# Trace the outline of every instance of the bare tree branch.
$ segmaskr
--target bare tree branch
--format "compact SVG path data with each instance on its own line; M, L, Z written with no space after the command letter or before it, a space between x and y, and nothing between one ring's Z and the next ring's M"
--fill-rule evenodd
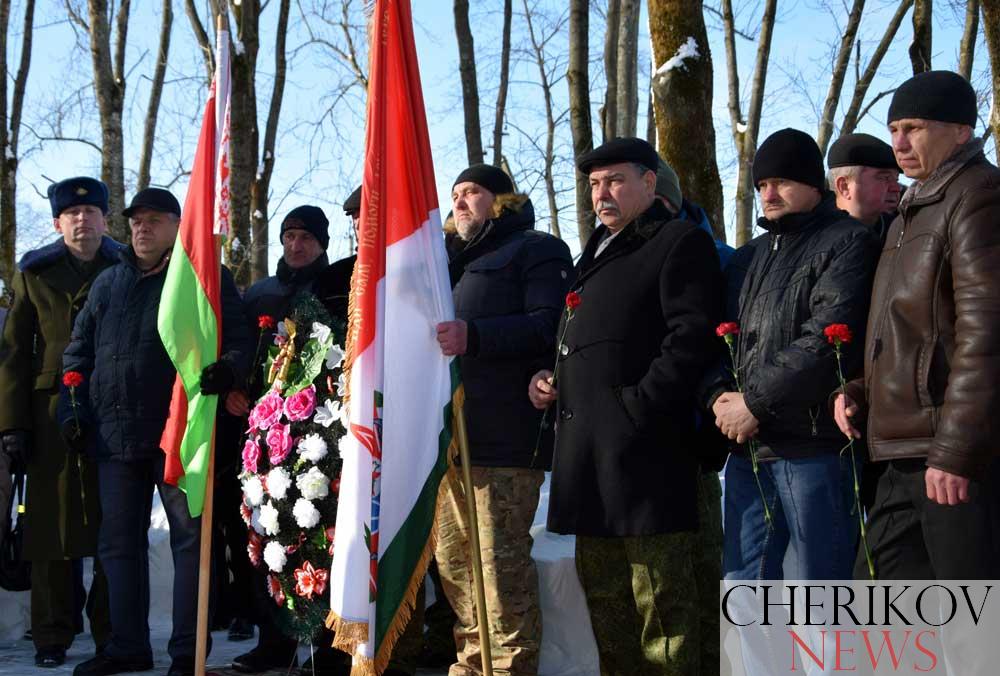
M835 114L841 98L842 89L863 11L866 0L853 0L852 6L848 19L847 25L842 35L834 66L828 91L823 108L817 136L817 143L821 152L825 157L827 147L833 132Z
M148 187L150 179L150 168L152 160L157 120L166 72L173 18L172 0L163 0L158 54L151 86L149 102L144 123L144 130L140 158L137 186L137 191Z
M971 80L977 38L978 34L980 9L978 0L967 0L963 33L960 45L960 54L958 72L968 80Z
M569 91L569 111L574 157L577 157L593 149L593 139L589 85L589 0L571 0L569 19L569 60L566 74ZM581 172L574 172L576 179L576 209L578 234L581 248L585 247L588 240L594 229L595 218L593 212L588 178Z
M203 25L198 15L194 0L184 0L185 8L185 12L188 17L206 67L207 82L211 81L214 71L214 50Z
M454 0L454 15L460 63L459 65L462 87L467 156L470 165L482 163L484 159L482 145L479 112L479 100L473 35L469 23L469 0Z
M512 6L512 0L504 0L504 21L502 34L501 51L500 82L497 97L493 137L493 166L500 166L502 155L503 127L508 89L511 40Z

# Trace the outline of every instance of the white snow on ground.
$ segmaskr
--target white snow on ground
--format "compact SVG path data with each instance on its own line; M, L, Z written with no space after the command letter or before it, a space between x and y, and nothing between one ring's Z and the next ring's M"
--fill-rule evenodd
M674 56L669 59L656 70L655 76L663 76L675 68L686 68L685 59L696 59L700 56L697 42L694 37L689 36L686 40L677 50Z
M531 532L534 538L532 554L538 568L543 625L539 672L540 676L599 676L598 657L583 591L577 578L574 558L575 540L572 536L556 535L545 530L549 493L549 475L541 488L539 503ZM0 590L0 676L51 676L71 673L74 665L92 656L94 648L89 633L78 636L67 656L67 663L59 669L38 669L33 666L34 646L21 638L29 623L29 591L16 594ZM156 669L143 674L164 674L171 663L165 650L171 627L173 565L170 552L168 525L158 494L155 494L149 534L151 599L150 624ZM233 658L253 647L254 641L230 643L224 631L213 633L213 647L208 661L210 668L227 667ZM421 670L421 675L432 676L446 673ZM308 656L308 647L300 648L300 660Z

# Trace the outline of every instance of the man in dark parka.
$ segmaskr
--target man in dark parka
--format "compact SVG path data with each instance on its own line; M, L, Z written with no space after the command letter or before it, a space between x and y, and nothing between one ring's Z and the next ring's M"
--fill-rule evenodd
M31 619L37 666L54 667L62 663L78 629L77 586L79 559L95 555L100 514L96 472L90 460L69 450L54 426L63 351L70 338L73 320L86 301L92 282L102 270L116 262L119 245L106 236L107 186L94 178L76 177L53 184L48 191L55 227L62 239L24 255L12 281L13 299L0 346L0 437L6 457L28 467L24 554L32 563ZM108 640L109 626L106 581L98 563L88 607L95 642L99 647Z
M716 641L718 636L699 636L698 605L715 599L697 599L696 580L698 455L695 446L695 387L718 352L713 331L721 315L722 279L713 238L691 221L675 219L655 197L657 152L641 139L615 139L576 160L579 170L589 175L594 209L602 223L593 233L580 259L573 288L581 302L572 312L564 310L555 387L549 370L534 374L528 395L538 409L554 403L557 422L548 522L549 531L576 535L577 568L589 609L604 675L661 674L692 676L717 668L718 664L700 664L700 641Z
M556 330L572 267L569 249L561 240L534 229L534 210L526 195L516 194L510 177L497 167L482 164L469 167L459 175L451 188L455 230L445 232L456 319L437 325L437 338L445 355L458 355L465 392L465 406L479 534L483 547L483 575L495 673L513 676L537 675L541 629L537 574L531 555L531 527L550 454L539 441L540 414L523 395L533 372L554 358ZM449 672L450 676L472 676L481 672L482 666L469 555L469 530L461 482L446 479L438 504L436 558L444 591L458 618L454 631L458 657Z

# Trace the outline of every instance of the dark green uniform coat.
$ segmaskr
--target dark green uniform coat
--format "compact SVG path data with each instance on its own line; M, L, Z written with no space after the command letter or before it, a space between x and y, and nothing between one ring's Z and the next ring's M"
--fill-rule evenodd
M62 354L69 340L73 321L86 300L91 283L102 270L116 262L119 245L105 236L94 262L84 263L70 259L68 250L62 240L25 254L12 281L13 300L0 341L0 432L15 429L27 430L30 434L31 454L28 470L24 552L26 558L36 561L80 558L94 555L100 516L95 469L87 458L71 452L62 441L55 420L61 373Z

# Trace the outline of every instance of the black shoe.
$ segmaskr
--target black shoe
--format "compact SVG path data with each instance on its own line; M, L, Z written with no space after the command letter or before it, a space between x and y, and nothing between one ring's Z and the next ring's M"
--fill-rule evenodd
M35 666L41 668L55 668L64 664L66 656L65 650L61 648L52 647L40 649L36 652L35 659Z
M321 648L314 651L312 656L304 662L299 671L300 676L344 676L348 676L351 672L351 664L350 657L340 651L330 648Z
M232 642L236 642L248 640L254 637L254 624L248 620L243 618L234 618L228 629L228 640Z
M112 659L102 654L98 655L77 665L73 672L73 676L108 676L121 673L153 670L153 662L151 658L143 659L121 660Z
M194 664L193 660L174 660L171 665L167 673L167 676L193 676L195 672Z
M290 650L259 646L250 651L233 659L231 668L238 673L259 673L278 668L286 669L297 665L297 658L294 647Z

